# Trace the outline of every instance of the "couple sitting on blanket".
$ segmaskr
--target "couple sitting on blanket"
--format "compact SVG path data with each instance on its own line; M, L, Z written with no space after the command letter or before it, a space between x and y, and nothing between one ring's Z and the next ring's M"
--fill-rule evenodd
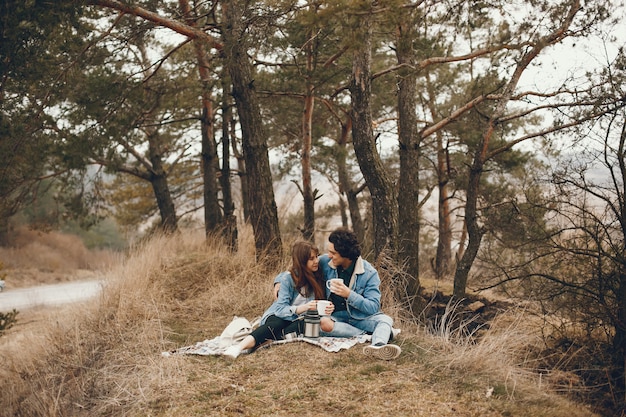
M276 300L264 313L261 320L261 325L239 343L226 349L224 355L235 359L243 350L254 348L268 340L279 340L291 333L304 334L304 324L301 315L310 309L316 309L317 300L327 300L331 301L320 321L321 336L350 337L366 333L372 334L371 345L364 348L364 353L380 359L389 360L397 358L401 351L399 346L388 343L393 335L392 318L380 312L380 278L375 268L361 257L361 248L356 236L352 231L341 228L332 232L328 239L328 254L320 256L317 247L310 242L300 241L294 244L292 251L292 265L289 271L280 274L274 279ZM327 287L326 282L332 280Z

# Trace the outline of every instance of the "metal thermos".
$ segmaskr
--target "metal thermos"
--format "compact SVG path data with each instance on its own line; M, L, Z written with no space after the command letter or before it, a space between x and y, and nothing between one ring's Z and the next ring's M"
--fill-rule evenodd
M308 338L318 338L320 329L320 317L316 309L311 309L306 312L304 316L305 323L304 336Z

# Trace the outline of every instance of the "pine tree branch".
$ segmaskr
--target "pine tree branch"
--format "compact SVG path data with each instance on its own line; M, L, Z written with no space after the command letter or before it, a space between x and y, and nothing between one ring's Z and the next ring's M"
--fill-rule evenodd
M116 0L88 0L87 4L113 9L121 12L139 17L163 27L168 28L191 39L203 39L209 46L221 51L224 46L216 38L198 29L192 27L177 20L161 16L156 13L137 6L130 5Z

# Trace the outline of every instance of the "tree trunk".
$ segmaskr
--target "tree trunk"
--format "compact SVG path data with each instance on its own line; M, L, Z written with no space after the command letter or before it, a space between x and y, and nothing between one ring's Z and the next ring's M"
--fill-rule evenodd
M273 189L266 134L263 125L258 98L256 93L252 76L252 66L247 55L245 27L243 23L242 1L238 0L223 1L223 32L225 61L233 83L233 95L236 103L241 125L243 152L249 184L248 190L250 199L250 220L253 226L257 259L269 265L277 264L282 261L282 245L279 228L277 210Z
M307 240L313 240L315 232L315 210L314 206L315 200L315 196L312 189L311 168L312 124L313 109L314 105L313 86L308 84L304 108L302 126L303 139L301 160L303 185L302 188L304 207L304 223L302 231L303 238Z
M313 43L313 38L312 29L308 28L304 49L306 54L306 68L307 72L306 91L304 98L304 108L302 120L302 152L301 157L304 222L302 230L303 238L310 241L314 240L315 232L315 193L312 188L311 167L312 125L314 106L314 86L309 78L313 71ZM315 12L315 4L310 6L312 12Z
M420 229L419 216L419 168L421 153L421 138L417 130L416 100L417 78L414 68L416 58L413 50L414 32L412 19L408 18L398 25L397 34L396 54L399 65L408 65L400 70L397 75L398 97L398 129L400 168L398 184L398 216L399 224L403 226L398 229L398 262L405 267L408 278L406 285L405 301L409 304L414 315L421 313L423 306L418 296L420 287L419 272L419 233Z
M236 124L235 120L231 116L231 124L229 128L229 137L230 135L233 154L237 162L237 174L240 180L241 186L241 193L244 223L250 223L250 199L248 190L249 186L248 175L247 177L244 158L241 151L239 150L235 133Z
M211 95L211 79L209 71L210 63L208 59L207 42L202 38L196 38L193 43L202 90L201 97L202 108L201 127L201 164L203 176L203 189L205 232L207 236L217 230L222 221L222 214L220 210L218 199L218 185L217 174L219 166L217 147L215 140L213 117L213 103ZM179 0L179 6L187 24L191 27L197 28L195 17L191 15L191 10L188 0Z
M448 276L451 270L452 250L452 231L451 226L448 183L449 183L451 169L447 147L444 147L443 133L439 129L436 133L437 143L437 167L436 171L438 187L438 239L434 270L437 279L442 279ZM435 104L437 95L431 82L429 72L426 71L425 76L428 95L428 106L431 116L435 121L437 113Z
M626 269L623 264L619 272L619 279L617 295L617 310L615 327L615 333L613 337L613 359L615 368L618 369L622 379L618 383L622 388L626 386ZM626 392L625 397L620 400L626 402Z
M451 247L452 243L452 236L450 216L451 216L449 204L448 186L447 175L444 174L445 179L439 175L438 188L438 240L435 265L435 272L437 279L443 279L447 277L451 269L452 251ZM445 166L441 166L438 160L439 169L445 169ZM439 152L438 153L439 160Z
M207 91L203 91L202 103L203 107L202 112L201 135L202 139L202 149L201 153L202 157L203 187L204 208L205 230L206 235L216 232L221 226L222 218L218 198L218 186L217 173L219 168L219 164L217 152L217 146L214 135L214 127L212 117L212 102Z
M477 204L480 180L485 160L481 156L481 149L485 150L491 136L491 129L482 139L470 170L467 192L467 198L465 212L465 220L469 241L468 246L458 263L455 273L453 288L453 294L457 299L465 298L468 277L471 267L480 247L480 245L484 232L478 222L478 217Z
M354 188L356 187L351 181L348 174L348 170L346 165L347 145L352 123L349 117L346 123L342 124L341 135L337 143L337 151L333 153L335 155L338 168L338 179L341 192L345 194L347 200L352 229L363 246L365 242L365 229L358 201L358 195L361 191Z
M466 224L464 221L462 224L462 228L461 235L459 239L458 248L458 250L455 256L455 260L458 265L459 260L464 256L466 244L467 238L467 229Z
M177 232L177 219L175 206L170 193L167 180L167 175L163 167L162 157L158 137L158 132L154 131L148 135L149 149L149 159L152 166L149 180L151 184L159 210L161 218L161 224L160 228L167 233Z
M349 228L348 217L348 208L346 202L342 196L341 198L341 194L338 199L338 203L341 220L341 225L345 228ZM0 239L0 246L2 241ZM2 236L0 233L0 237Z
M371 97L371 23L369 15L361 18L362 43L354 53L352 75L350 87L352 105L351 110L353 141L355 153L372 198L374 237L374 252L376 258L385 255L393 260L397 260L396 237L396 232L398 221L398 208L393 185L388 177L376 148L376 143L373 133L371 109L370 105Z
M230 100L231 94L231 86L230 79L227 75L223 74L222 79L222 88L223 92L222 97L222 166L220 178L223 200L224 223L223 228L223 235L226 240L228 247L233 251L237 250L238 244L238 232L235 211L235 206L232 195L230 160L230 128L232 117L232 105Z

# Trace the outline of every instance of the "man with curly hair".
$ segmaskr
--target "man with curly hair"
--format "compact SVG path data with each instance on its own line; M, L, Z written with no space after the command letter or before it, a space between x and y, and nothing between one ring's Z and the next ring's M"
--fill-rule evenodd
M366 332L372 335L371 345L364 348L364 353L380 359L389 360L397 358L401 352L401 347L389 343L393 336L393 318L380 312L380 303L381 299L379 274L372 265L361 257L361 247L356 235L353 231L345 228L340 228L335 230L329 235L327 253L321 256L319 265L324 275L325 280L329 282L327 286L327 297L334 305L334 311L330 318L334 321L334 328L326 335L337 337L349 337Z

